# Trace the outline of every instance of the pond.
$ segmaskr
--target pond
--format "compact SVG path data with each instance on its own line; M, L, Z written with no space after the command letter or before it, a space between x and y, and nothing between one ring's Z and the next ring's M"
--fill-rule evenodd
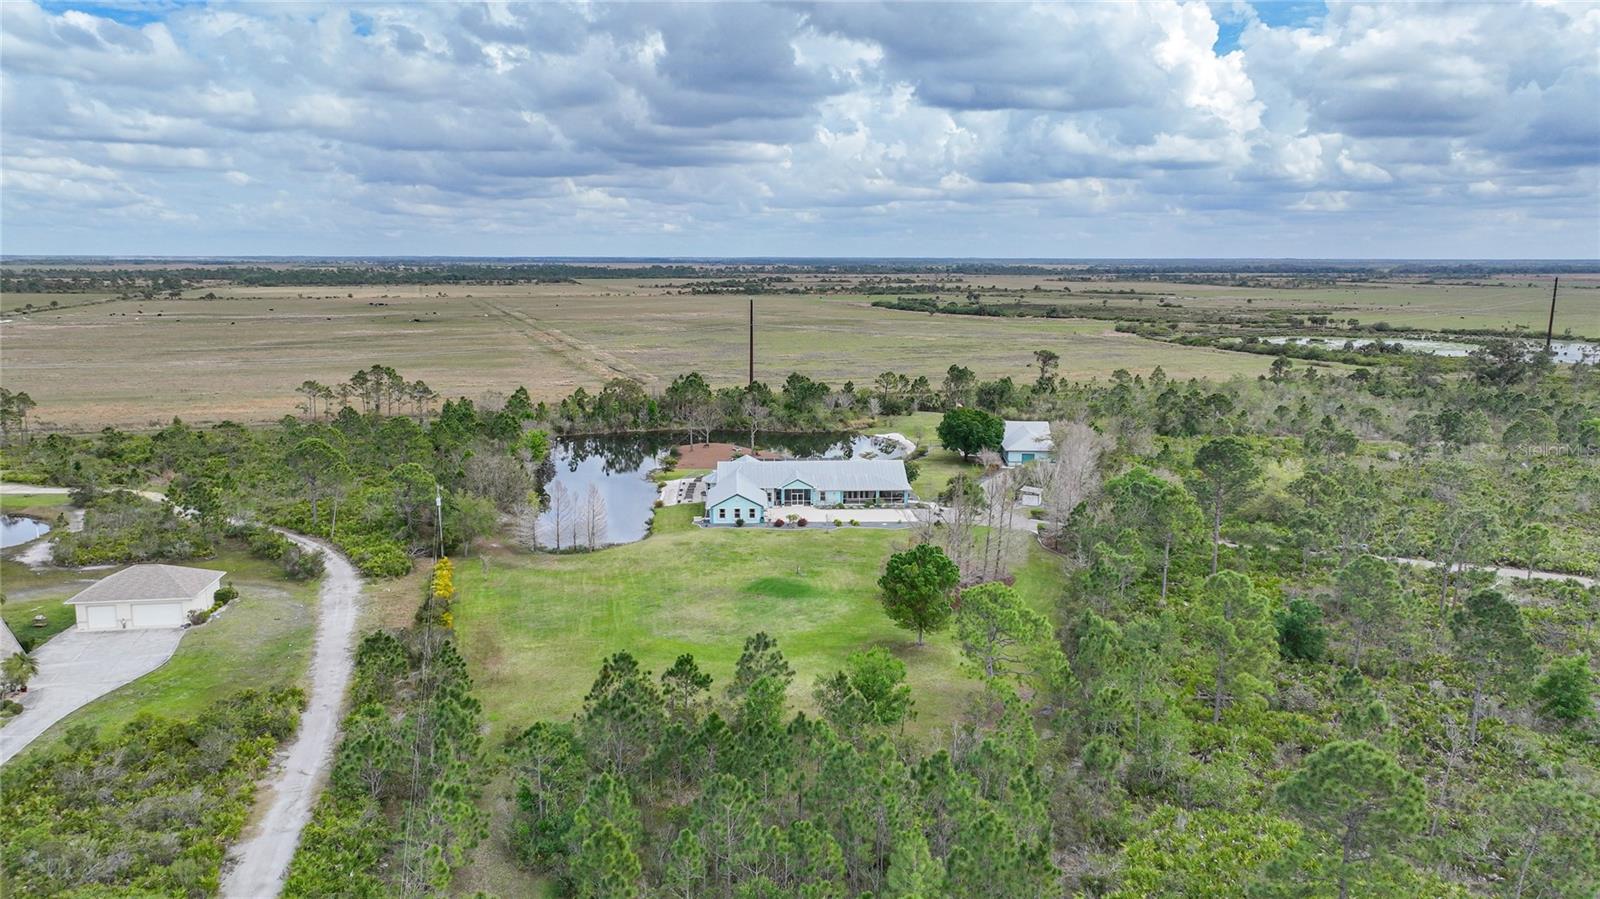
M1385 344L1401 346L1405 351L1451 357L1465 357L1480 348L1478 344L1444 340L1430 340L1410 338L1382 339ZM1376 338L1357 338L1298 336L1277 336L1263 338L1264 342L1279 345L1291 343L1306 346L1315 346L1327 349L1341 349L1348 345L1358 348L1373 344ZM1578 341L1552 340L1551 349L1557 363L1568 364L1600 357L1600 344ZM1542 348L1542 341L1526 341L1535 349Z
M29 542L42 536L51 530L51 526L44 522L25 517L5 515L0 517L0 548L7 548Z
M539 545L548 549L599 546L637 541L647 534L659 488L650 477L673 448L685 442L684 434L643 434L639 435L564 437L553 440L550 456L540 475L546 505L535 523ZM796 458L902 458L905 449L897 443L865 435L837 432L758 435L757 448ZM712 433L712 442L748 442L748 432Z

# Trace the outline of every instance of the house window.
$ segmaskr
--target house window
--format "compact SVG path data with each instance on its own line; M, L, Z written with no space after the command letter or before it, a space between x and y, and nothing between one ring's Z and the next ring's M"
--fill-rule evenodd
M736 520L737 519L742 517L742 507L735 507L734 512Z
M727 511L725 507L718 510L718 515L719 519L726 519L727 515Z

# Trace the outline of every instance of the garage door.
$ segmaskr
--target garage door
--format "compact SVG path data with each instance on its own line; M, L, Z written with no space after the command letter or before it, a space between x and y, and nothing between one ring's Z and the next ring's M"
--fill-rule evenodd
M87 628L92 629L115 629L118 625L115 606L111 605L86 606Z
M182 602L166 603L137 604L132 607L132 626L136 628L163 627L178 627L185 623Z

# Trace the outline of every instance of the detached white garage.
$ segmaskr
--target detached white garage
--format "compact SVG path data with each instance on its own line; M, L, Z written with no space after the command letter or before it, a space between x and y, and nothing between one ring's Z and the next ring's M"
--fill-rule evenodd
M213 603L213 595L226 572L161 564L142 564L132 566L100 580L67 601L76 611L76 630L87 631L181 627L188 622L188 612L210 608Z

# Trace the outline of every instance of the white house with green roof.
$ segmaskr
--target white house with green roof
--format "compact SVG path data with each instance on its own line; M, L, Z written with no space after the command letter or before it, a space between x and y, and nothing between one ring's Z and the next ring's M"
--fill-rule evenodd
M764 460L748 456L720 463L712 474L707 475L706 522L712 525L731 525L766 522L770 511L780 507L843 508L906 507L915 499L902 460L855 459L833 460Z

